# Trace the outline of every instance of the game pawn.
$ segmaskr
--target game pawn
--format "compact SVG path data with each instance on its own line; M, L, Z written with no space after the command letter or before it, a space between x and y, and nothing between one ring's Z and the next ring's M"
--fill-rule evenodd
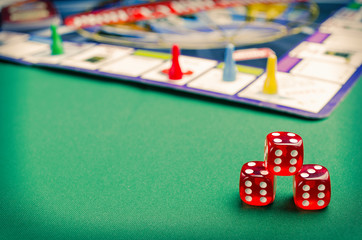
M51 54L54 55L59 55L64 53L63 45L62 40L60 36L57 32L57 27L55 25L51 25L51 31L52 35L51 36L52 40L51 49Z
M172 48L172 63L171 67L168 72L169 79L172 80L178 80L182 79L183 75L183 73L180 66L179 60L180 50L178 46L178 45L174 44Z
M277 82L276 78L277 58L275 54L271 54L268 58L267 63L266 73L266 77L263 88L263 93L268 94L277 94L278 90Z
M234 58L233 60L234 45L232 44L228 44L225 51L225 56L223 74L223 81L228 81L226 82L235 81L236 77L236 66Z

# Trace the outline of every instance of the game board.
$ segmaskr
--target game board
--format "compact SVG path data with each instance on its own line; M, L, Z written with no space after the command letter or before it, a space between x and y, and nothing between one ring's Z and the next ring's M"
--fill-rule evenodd
M119 2L107 4L102 4L97 8L65 18L65 24L77 28L79 34L89 39L104 43L118 44L133 47L157 49L171 48L175 42L183 49L202 49L223 48L228 42L238 46L269 42L288 35L301 32L304 27L310 25L318 16L318 7L313 1L303 0L248 0L228 1L212 0L206 1L198 0L188 1L180 0L166 1L168 0L125 7L119 6Z
M125 81L130 81L173 89L198 94L275 110L309 118L326 118L349 91L360 76L362 69L362 49L359 41L362 35L361 27L362 9L343 8L321 25L320 29L292 50L278 62L278 72L276 76L279 88L278 94L263 94L262 87L265 77L265 69L241 65L237 65L237 72L235 81L223 81L223 63L213 60L181 55L179 60L183 70L193 72L189 75L184 75L181 80L171 80L162 71L170 67L171 63L171 55L159 52L105 44L64 42L64 55L51 55L50 48L51 40L35 37L20 33L0 32L0 57L6 60L30 65L43 66L70 70L108 77Z

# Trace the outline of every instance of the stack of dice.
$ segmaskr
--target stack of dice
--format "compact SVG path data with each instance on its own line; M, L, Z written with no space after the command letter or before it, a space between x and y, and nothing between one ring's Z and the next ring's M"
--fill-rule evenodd
M247 204L255 206L264 206L273 202L275 198L276 183L275 176L289 176L294 175L293 183L294 201L298 208L306 210L317 210L325 208L329 204L331 196L331 189L329 172L325 167L315 164L311 164L303 165L303 159L304 155L303 148L303 140L299 135L289 132L272 132L267 135L264 148L264 161L255 161L249 162L243 165L241 170L240 177L239 189L241 200Z

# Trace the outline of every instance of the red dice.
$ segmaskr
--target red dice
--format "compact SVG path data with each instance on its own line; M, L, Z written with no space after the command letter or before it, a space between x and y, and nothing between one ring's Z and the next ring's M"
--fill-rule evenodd
M312 164L308 164L303 166L301 170L294 177L294 182L293 186L294 194L294 201L297 207L307 210L317 210L325 208L329 204L331 197L331 191L330 176L328 170L324 167L320 165Z
M326 168L320 165L312 164L303 165L303 139L298 135L291 132L272 132L267 135L264 148L264 161L255 161L244 164L241 169L239 185L239 192L241 200L247 204L255 206L264 206L273 202L275 198L276 182L275 176L287 176L294 175L293 183L294 197L294 201L297 207L304 210L317 210L325 208L329 205L331 197L331 188L329 172Z
M274 175L270 174L268 170L264 167L264 162L260 161L252 161L254 162L249 162L243 165L240 175L239 192L241 200L250 205L259 206L264 206L269 204L273 202L275 198L275 179Z
M295 175L301 168L303 164L303 142L302 138L298 135L294 133L288 132L272 132L267 135L265 143L264 151L264 155L265 165L269 172L275 175L282 176L286 176Z

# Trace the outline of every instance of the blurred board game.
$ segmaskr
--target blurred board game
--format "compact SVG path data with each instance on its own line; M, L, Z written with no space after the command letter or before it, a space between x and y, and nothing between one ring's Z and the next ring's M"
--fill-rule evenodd
M106 43L61 41L56 35L56 29L53 29L53 38L41 38L24 33L20 33L5 31L0 32L0 59L30 65L62 69L108 77L122 81L129 81L172 89L241 103L274 110L308 118L318 119L327 117L343 99L358 79L362 70L362 49L360 42L362 35L362 8L358 5L353 7L344 7L338 11L324 22L317 31L301 42L278 61L274 75L277 86L277 92L272 94L265 92L265 82L270 74L270 69L236 64L230 68L235 70L233 79L225 79L225 69L230 67L229 59L225 58L225 62L183 55L177 56L177 62L182 70L181 78L173 80L168 72L175 62L174 54L135 48L128 46L113 45ZM243 52L236 50L233 55L233 60ZM54 54L55 47L59 47L58 53ZM255 49L251 53L258 53L259 49Z

